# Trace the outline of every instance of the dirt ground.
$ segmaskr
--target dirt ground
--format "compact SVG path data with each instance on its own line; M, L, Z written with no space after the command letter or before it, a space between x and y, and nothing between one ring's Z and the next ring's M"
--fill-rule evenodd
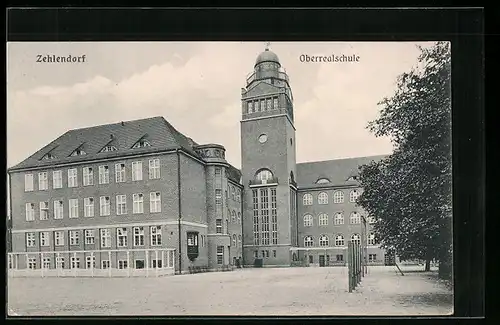
M297 316L320 315L328 316L345 315L367 316L374 315L448 315L453 313L453 301L451 289L437 279L436 272L421 272L416 269L403 269L404 276L399 275L394 267L372 266L355 291L348 293L347 268L333 267L239 269L232 272L209 273L148 278L8 278L8 305L9 315L28 316L93 315L248 315Z

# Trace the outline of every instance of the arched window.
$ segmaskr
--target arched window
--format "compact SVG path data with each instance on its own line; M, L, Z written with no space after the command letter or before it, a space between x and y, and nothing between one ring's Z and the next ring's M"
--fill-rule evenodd
M354 234L351 236L351 240L356 246L356 244L360 244L361 241L360 238L359 234Z
M328 224L328 215L324 213L321 213L318 218L319 218L319 226L327 226Z
M336 212L334 219L334 223L335 225L339 225L344 224L344 218L342 212L338 212L337 214Z
M233 234L232 239L233 237L233 246L236 246L237 244L237 238L236 234Z
M313 219L312 215L308 214L307 214L303 216L304 220L304 227L309 227L313 226Z
M344 236L342 235L337 235L335 238L335 246L344 246L345 244Z
M344 201L344 197L343 192L339 190L339 191L334 192L334 203L343 203Z
M312 247L314 244L314 240L312 236L306 236L304 239L304 247Z
M317 184L325 184L330 183L330 180L326 178L321 178L317 180L316 183Z
M353 224L359 224L361 223L361 219L360 215L356 212L352 212L350 218L350 223Z
M233 210L231 214L232 222L235 223L236 223L236 212Z
M350 202L356 202L359 195L359 192L356 190L352 190L350 193Z
M318 194L318 204L328 204L328 194L326 192L322 192Z
M367 241L367 245L373 245L371 246L375 245L375 235L372 233L371 232L368 236Z
M313 197L312 194L306 193L308 194L304 194L303 199L303 205L312 205L313 201Z
M319 246L324 247L329 246L329 239L327 235L321 235L319 238Z
M242 236L240 235L238 235L238 243L241 243L242 239Z
M241 214L242 213L238 212L238 224L241 224Z
M256 174L255 179L258 181L260 181L265 184L266 183L273 178L273 175L271 171L267 169L262 169Z

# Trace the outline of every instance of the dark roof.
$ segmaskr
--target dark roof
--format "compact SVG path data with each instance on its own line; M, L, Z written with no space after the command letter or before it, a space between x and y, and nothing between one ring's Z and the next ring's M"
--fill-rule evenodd
M231 165L229 165L228 172L228 178L233 181L239 184L240 184L241 175L241 171L235 167L234 167Z
M378 161L388 156L386 155L376 155L378 156L359 157L312 162L298 163L296 167L297 171L296 181L299 188L304 187L310 188L315 187L335 186L344 185L354 185L359 182L348 179L352 176L358 176L359 172L358 168L362 165L368 164L372 161ZM321 178L326 178L330 180L330 184L316 184L316 181Z
M198 158L198 156L193 149L193 145L198 145L191 139L185 136L178 131L168 122L162 116L143 119L71 130L65 133L20 163L9 169L12 170L25 168L49 166L56 163L81 162L97 159L117 157L137 153L150 153L173 149L183 149ZM142 148L132 149L133 144L145 136L151 146ZM103 147L111 142L119 150L107 152L100 152ZM79 156L69 156L81 145L86 154ZM41 158L49 152L56 158L41 160Z

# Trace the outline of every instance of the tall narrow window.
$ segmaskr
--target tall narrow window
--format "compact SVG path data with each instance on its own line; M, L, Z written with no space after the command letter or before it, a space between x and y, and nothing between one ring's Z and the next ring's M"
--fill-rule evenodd
M64 257L56 257L56 269L63 269L65 268Z
M216 219L216 233L218 234L222 234L223 231L222 226L222 219Z
M103 166L99 166L99 184L108 184L109 182L109 167L106 165L101 165Z
M371 232L368 236L367 241L367 245L368 245L372 246L375 245L375 235L372 233Z
M236 223L236 211L233 210L231 213L231 219L232 223Z
M237 215L239 216L237 216L238 220L237 219L238 224L241 224L241 214L239 211Z
M68 187L76 187L78 186L77 169L75 168L70 168L72 169L68 169Z
M94 217L94 198L90 197L88 198L84 198L84 216L87 217Z
M248 113L253 113L253 104L252 102L248 102Z
M53 189L63 188L62 187L62 171L60 170L56 171L53 171L52 176L53 174Z
M87 269L91 269L96 267L95 258L95 256L86 256L86 267Z
M269 189L265 188L260 189L260 204L261 226L261 230L262 238L261 236L262 245L269 245L270 240L270 236L269 203Z
M255 190L252 190L253 198L253 229L254 241L254 245L259 245L260 243L259 219L258 196L258 190L253 189Z
M64 231L58 231L54 232L54 242L55 246L64 246Z
M134 230L134 246L144 246L144 228L142 227L134 227L133 232Z
M272 101L271 99L267 99L267 110L271 110L272 108Z
M224 246L217 246L217 264L222 265L224 262Z
M110 229L100 229L101 247L111 247L111 233Z
M143 213L144 198L142 193L136 193L138 194L133 194L133 213L136 214Z
M115 164L115 179L116 183L126 182L126 175L125 164L123 163L118 163L120 164Z
M132 180L135 181L140 181L143 179L142 172L142 161L135 161L137 162L132 162Z
M79 231L77 230L70 230L69 233L70 241L70 245L79 245Z
M127 240L128 238L127 233L127 229L125 228L117 228L117 247L127 247Z
M49 202L40 202L39 206L40 210L40 220L48 220L49 218Z
M158 159L151 159L153 160L149 160L149 179L159 179L160 177L160 160Z
M100 215L103 216L109 216L110 214L110 197L108 196L101 196L100 199Z
M69 199L69 217L72 218L78 218L79 214L78 199Z
M350 193L350 202L354 203L356 202L359 195L358 191L356 190L352 190Z
M33 191L34 189L34 179L33 174L25 174L25 190L26 192Z
M279 108L278 103L278 99L279 98L275 97L273 99L273 107L274 109L278 109Z
M26 246L29 247L35 247L35 233L33 232L29 232L27 233L26 234Z
M91 167L84 167L83 170L83 186L90 186L94 184L94 179L93 168Z
M40 246L47 247L45 246L49 246L49 232L40 232Z
M87 245L91 245L95 244L95 240L94 231L93 229L88 229L84 231L85 237L85 244Z
M47 172L41 172L37 174L39 175L38 176L39 190L47 190L48 188L48 177Z
M161 196L160 192L151 192L150 195L150 212L152 213L156 213L161 212Z
M126 199L126 195L117 195L116 198L116 215L122 215L127 214Z
M278 242L278 233L277 212L277 203L276 188L271 188L271 214L272 234L272 244L277 246Z
M26 206L26 221L34 221L35 219L35 204L33 203L26 203L25 208Z
M216 205L222 205L222 190L220 189L216 189L215 192L215 201Z
M54 219L63 219L64 210L63 205L63 201L61 200L55 200L54 203Z
M328 194L326 192L322 192L318 194L318 204L328 204Z
M162 237L161 226L152 226L150 229L151 246L161 246L162 244Z

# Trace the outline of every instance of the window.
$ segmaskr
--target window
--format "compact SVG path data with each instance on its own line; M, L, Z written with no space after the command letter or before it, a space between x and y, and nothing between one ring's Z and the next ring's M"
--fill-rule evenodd
M236 211L233 210L231 214L232 223L236 223Z
M303 216L304 220L304 227L309 227L313 226L313 219L312 215L308 214L307 214Z
M276 250L273 250L273 257L276 258Z
M350 202L356 202L359 195L358 191L356 190L352 190L350 193Z
M101 247L111 247L111 233L110 229L100 229Z
M314 241L312 236L306 236L304 239L304 247L312 247L314 245Z
M353 224L359 224L361 223L361 219L360 215L356 212L352 212L350 218L350 223Z
M95 244L95 239L94 230L92 229L88 229L84 231L85 235L85 244L87 245L91 245Z
M120 164L115 164L115 179L116 183L118 183L125 182L126 180L125 168L125 164L123 163L118 163Z
M342 191L337 191L335 192L334 193L334 203L343 203L344 201L344 196Z
M136 193L138 194L133 194L133 212L134 214L143 213L143 206L144 202L143 195L142 193Z
M272 108L272 101L271 99L267 99L267 110L271 110Z
M328 218L329 218L327 214L323 213L322 212L319 216L319 226L327 226L328 224Z
M75 230L71 230L70 232L69 230L70 244L71 245L79 245L79 231Z
M360 236L357 234L353 234L351 237L351 241L354 243L352 244L359 245L361 241L360 239Z
M235 200L236 200L235 190L234 186L231 186L231 191L232 199Z
M371 245L371 246L375 245L375 235L372 233L371 232L368 236L367 241L367 245Z
M187 245L190 246L198 246L198 233L196 232L187 232Z
M338 235L337 237L336 235L335 242L335 246L344 246L345 244L344 236L342 235Z
M327 235L321 235L319 238L319 246L324 247L329 246L329 239Z
M79 215L78 210L78 199L69 199L69 218L78 218Z
M162 268L162 260L158 259L153 259L152 262L152 268Z
M74 151L72 152L70 156L79 156L84 155L87 153L81 148L83 147L80 147L78 148Z
M139 260L135 260L135 269L144 269L145 264L144 260L138 259Z
M108 144L104 147L103 148L100 152L102 153L103 152L108 152L117 151L117 150L116 146Z
M217 176L221 176L221 169L220 167L216 167L215 170L215 174L216 178Z
M242 240L242 236L240 235L238 235L238 244L240 244Z
M101 260L101 268L104 269L109 269L110 267L110 260Z
M232 238L233 242L233 246L237 246L237 238L236 234L233 234Z
M256 175L255 179L258 181L262 182L262 184L266 184L267 183L271 180L273 179L273 175L271 171L267 169L261 169Z
M48 188L48 177L47 172L41 172L37 174L39 175L38 176L39 190L47 190Z
M56 268L59 269L64 269L65 267L64 257L56 257Z
M56 231L54 234L55 247L56 246L64 246L64 232L62 231Z
M62 171L60 170L56 171L53 171L53 189L63 188L62 187Z
M77 187L78 185L77 173L77 169L75 168L70 168L72 169L68 169L68 187Z
M151 246L160 246L162 245L162 241L161 226L153 226L150 228L151 240Z
M100 199L100 215L103 216L109 216L110 214L110 197L106 196L101 196Z
M40 246L45 246L43 247L49 246L49 232L40 232Z
M312 194L306 193L308 194L304 194L303 199L303 205L312 205L313 203L313 198Z
M160 192L151 192L150 195L150 212L152 213L156 213L161 212L161 196Z
M99 184L108 184L109 182L109 167L106 165L101 165L103 166L99 166Z
M28 269L32 269L32 270L36 269L36 258L28 258Z
M144 228L142 227L134 227L133 231L134 233L134 246L144 246Z
M54 219L63 219L63 214L64 210L63 205L63 201L61 200L55 200L54 203Z
M217 234L221 234L222 232L222 219L216 219L216 232Z
M248 102L248 113L253 113L253 104L252 102Z
M80 268L80 258L78 257L71 257L71 269L76 269Z
M138 162L132 162L132 180L135 181L140 181L143 179L142 170L142 162L140 161L136 161Z
M274 98L273 99L273 105L274 109L278 109L279 108L278 105L278 98L276 97Z
M48 206L48 202L41 202L39 203L40 215L40 220L48 220L49 214ZM34 211L33 212L34 214Z
M127 229L125 228L117 228L117 247L127 247L127 238L128 240L127 233Z
M330 180L326 178L321 178L317 180L316 183L317 184L325 184L330 183Z
M92 167L84 167L83 170L83 184L84 186L88 186L93 185L94 182L93 169Z
M372 224L375 223L376 223L376 218L372 216L370 216L366 219L368 219L368 223Z
M134 145L132 148L141 148L150 147L151 145L147 140L143 138L144 139L141 139L135 144Z
M335 225L339 225L344 224L344 218L342 213L340 211L338 214L337 212L335 216L334 223Z
M215 189L215 201L216 205L222 205L222 190L220 189Z
M126 195L117 195L116 198L116 214L118 215L122 215L127 214L126 201Z
M261 111L265 111L265 101L266 103L265 99L262 99L260 102L260 109Z
M224 246L217 246L217 264L222 265L224 262Z
M237 215L237 220L238 224L241 224L241 214L239 211Z
M254 258L258 258L258 252L256 249L254 252Z
M86 256L86 267L87 269L91 269L96 267L95 262L95 256Z
M260 238L259 217L259 205L258 190L254 189L253 191L252 189L253 201L253 229L254 245L259 245L260 243Z
M326 192L322 192L318 194L318 204L328 204L328 194Z
M94 217L94 200L91 196L90 198L84 198L84 216L87 217Z
M33 174L25 174L25 190L26 192L33 191L34 189L34 181Z
M149 160L149 179L159 179L160 177L160 160L158 159L151 159L153 160Z
M336 261L339 262L343 262L344 258L343 260L343 254L337 254L336 257Z
M371 262L375 262L377 258L377 255L375 254L369 254L368 257L368 261Z
M35 204L33 203L26 203L25 207L26 211L26 221L34 221L35 219Z

